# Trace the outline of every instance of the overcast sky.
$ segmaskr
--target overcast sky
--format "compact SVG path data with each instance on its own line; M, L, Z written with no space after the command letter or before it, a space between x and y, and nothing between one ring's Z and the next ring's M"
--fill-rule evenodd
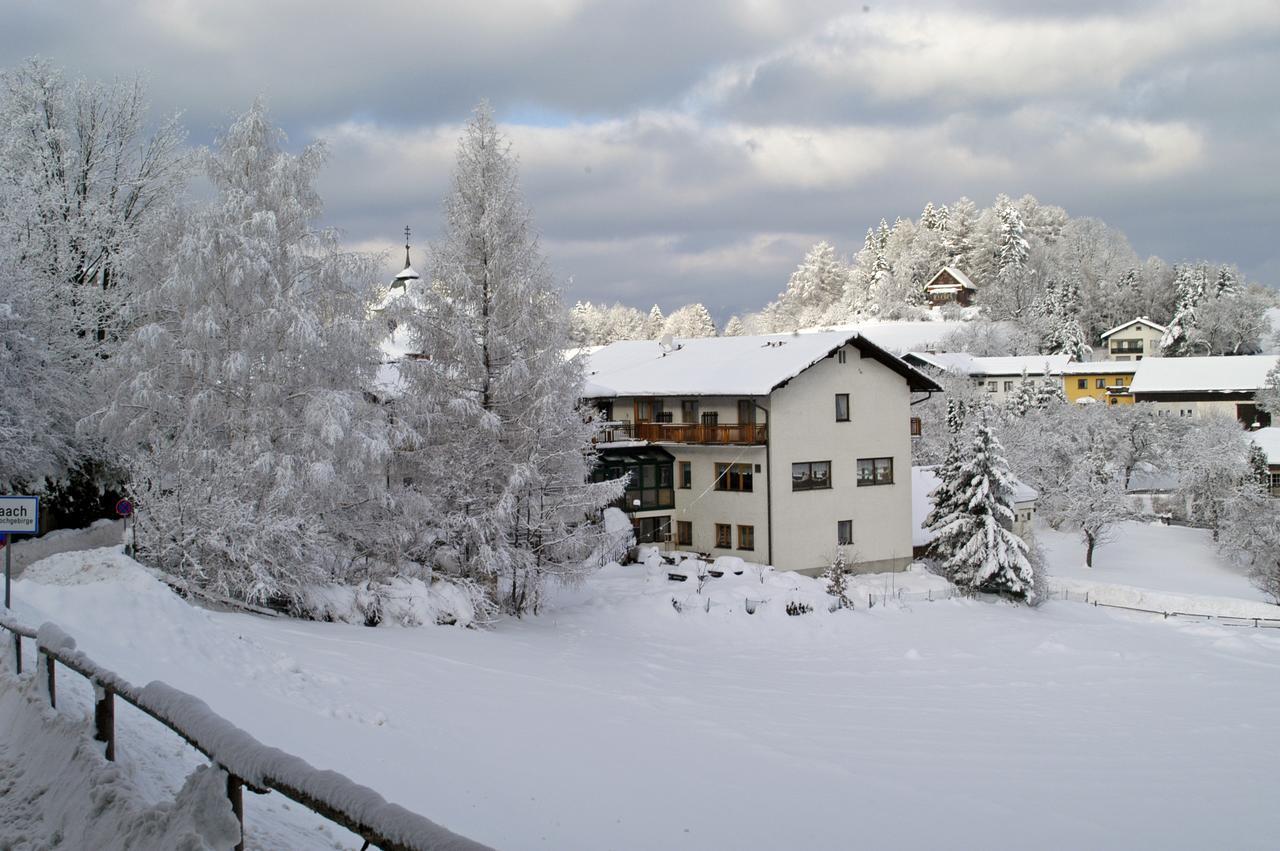
M543 243L569 297L671 307L700 299L723 321L732 312L757 308L779 291L806 248L822 237L852 255L868 226L966 195L985 207L998 192L1036 197L1122 228L1141 255L1236 262L1253 279L1280 286L1280 4L1274 0L1143 2L1087 0L1035 4L1013 0L968 3L789 0L606 2L563 0L409 2L306 0L0 0L0 66L40 53L78 76L145 75L157 111L182 110L193 142L206 143L260 92L295 144L325 138L332 158L322 182L328 220L355 246L389 250L409 223L418 248L436 232L459 127L479 98L489 98L521 158L523 182Z

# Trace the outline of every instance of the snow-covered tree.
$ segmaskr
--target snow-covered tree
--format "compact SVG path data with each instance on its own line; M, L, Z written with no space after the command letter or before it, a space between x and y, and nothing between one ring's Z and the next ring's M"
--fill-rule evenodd
M1175 312L1160 343L1162 354L1167 357L1193 355L1191 348L1192 334L1197 321L1196 313L1199 306L1207 296L1207 283L1205 266L1188 264L1177 267L1174 282L1177 294L1177 304Z
M1014 392L1009 398L1006 407L1010 414L1016 417L1024 417L1032 409L1036 407L1039 396L1038 388L1036 382L1028 376L1024 369L1020 380Z
M841 609L853 609L853 602L849 596L849 583L852 571L849 563L850 559L845 546L839 546L831 563L822 576L826 581L826 593L836 599L836 606Z
M419 438L397 455L397 466L410 479L405 490L432 495L442 531L435 563L487 584L494 598L510 613L537 612L544 580L550 576L570 580L582 574L601 539L600 510L621 494L622 482L588 483L593 462L592 441L599 427L578 405L584 379L579 359L566 359L567 316L540 248L518 184L516 161L488 106L482 103L466 127L459 144L451 192L445 202L446 227L443 239L431 253L430 287L420 308L405 317L409 333L430 357L401 364L407 386L398 411Z
M976 426L969 453L960 461L948 486L954 494L950 512L929 525L941 538L955 542L954 549L944 565L956 584L973 590L1001 594L1023 599L1034 598L1034 574L1026 543L1012 531L1014 516L1014 484L1000 444L983 414Z
M658 304L653 304L646 318L643 333L647 339L658 339L664 334L663 330L665 326L666 318Z
M1238 491L1242 481L1250 478L1248 443L1244 432L1233 417L1221 415L1212 415L1190 420L1180 425L1184 432L1178 436L1180 445L1172 455L1171 461L1179 482L1179 492L1191 501L1191 522L1213 530L1215 539L1227 504Z
M727 337L742 336L746 334L746 330L743 321L736 315L730 318L726 324L723 335Z
M1263 387L1256 395L1255 400L1258 408L1272 416L1274 424L1280 425L1280 359L1276 365L1271 368L1266 375Z
M1224 279L1219 294L1202 302L1197 309L1195 326L1188 331L1186 348L1196 353L1219 356L1255 354L1262 351L1262 342L1270 336L1272 329L1266 310L1276 305L1275 294L1259 286L1239 287L1227 266L1223 267Z
M0 488L44 489L52 485L53 501L64 518L80 519L59 494L78 472L98 467L101 450L93 435L76 431L76 423L99 405L93 374L110 355L120 331L119 307L127 301L135 254L153 228L164 222L188 175L182 133L175 119L162 120L149 135L145 92L138 82L103 84L68 80L46 60L30 60L0 75L0 373L4 373L5 401L0 408ZM86 483L96 492L103 481Z
M100 424L127 452L131 493L139 505L138 546L150 563L193 584L240 600L300 602L309 583L350 579L369 569L367 543L353 538L346 521L357 504L377 508L379 470L388 452L380 413L364 397L380 361L366 317L367 283L375 272L367 259L340 252L335 235L314 228L322 206L312 186L324 155L316 145L294 157L281 151L282 134L270 124L261 102L235 121L204 161L206 175L217 196L206 207L174 219L163 274L139 293L128 314L133 330L111 363L119 384Z
M1079 287L1072 281L1066 281L1060 284L1051 284L1046 287L1040 312L1047 329L1044 338L1044 349L1047 354L1065 354L1077 361L1086 361L1092 353L1092 347L1088 345L1080 321L1082 307Z
M702 303L696 303L679 308L668 316L664 325L664 334L669 334L677 338L691 338L712 337L716 336L716 328L708 309Z
M1128 515L1124 485L1113 469L1110 457L1110 446L1095 441L1084 457L1073 466L1067 478L1065 491L1059 495L1058 522L1075 529L1080 533L1086 548L1085 565L1092 568L1095 549L1109 540L1109 535L1115 524Z

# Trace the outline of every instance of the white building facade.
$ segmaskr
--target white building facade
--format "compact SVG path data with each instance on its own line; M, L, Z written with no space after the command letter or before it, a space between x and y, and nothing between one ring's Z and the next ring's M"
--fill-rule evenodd
M1185 417L1203 417L1213 414L1234 417L1247 427L1270 425L1270 417L1257 409L1255 399L1258 392L1265 386L1267 373L1278 363L1276 355L1248 355L1250 356L1161 358L1142 362L1136 372L1130 389L1137 404L1149 404L1163 415Z
M1160 357L1161 353L1160 345L1167 328L1152 321L1145 317L1139 317L1101 333L1102 347L1094 353L1100 359L1109 359L1119 361L1140 361L1146 358Z
M910 405L941 389L927 376L856 333L842 332L684 340L666 347L648 340L613 343L587 355L588 396L613 425L599 447L601 477L629 473L633 482L622 507L631 515L639 539L715 556L728 555L812 574L827 568L840 547L859 571L903 570L912 561Z
M968 377L980 391L984 392L993 404L1003 406L1015 392L1025 375L1028 379L1038 382L1048 377L1060 381L1064 366L1072 360L1069 355L1042 355L983 357L961 352L936 353L928 352L909 352L903 356L908 364L920 368L930 368Z

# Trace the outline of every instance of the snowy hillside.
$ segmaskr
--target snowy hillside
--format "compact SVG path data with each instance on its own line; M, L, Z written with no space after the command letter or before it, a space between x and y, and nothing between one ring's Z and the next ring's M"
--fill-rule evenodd
M14 588L19 615L33 623L49 618L69 626L86 652L137 682L157 678L193 692L258 737L371 786L389 798L474 838L502 848L708 848L846 847L1125 848L1270 847L1280 819L1271 802L1272 769L1256 755L1280 750L1280 727L1274 723L1280 679L1259 674L1280 665L1280 632L1170 622L1055 601L1037 609L968 601L934 602L788 617L769 605L752 616L734 602L759 588L763 597L813 589L788 573L759 579L750 571L707 581L711 610L670 602L698 596L693 581L673 584L662 571L611 567L558 599L547 617L505 621L489 632L456 628L376 629L215 613L191 608L116 551L98 550L37 563ZM289 815L253 795L248 800L250 838L278 848L337 847L333 835L277 824ZM135 736L120 764L157 782L178 783L185 771L166 770ZM937 581L907 576L862 578L864 585ZM992 794L992 777L1008 792Z

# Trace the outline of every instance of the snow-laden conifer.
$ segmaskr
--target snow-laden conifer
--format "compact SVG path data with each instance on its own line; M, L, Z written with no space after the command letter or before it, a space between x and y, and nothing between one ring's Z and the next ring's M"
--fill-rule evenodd
M955 489L950 513L930 525L942 539L955 542L953 551L944 566L956 584L973 590L1001 594L1024 599L1033 598L1034 577L1026 543L1012 531L1014 516L1014 484L999 442L995 437L984 413L977 424L968 456L958 463L950 487Z
M138 505L138 545L147 561L196 585L245 601L300 600L303 585L345 578L368 567L364 546L352 533L359 517L375 506L386 449L378 413L364 398L380 360L366 318L366 295L374 268L366 259L340 252L334 234L314 229L322 205L312 185L323 158L321 148L312 145L295 157L280 150L282 138L259 102L235 122L204 159L205 173L217 196L206 206L172 221L172 241L155 281L139 293L130 315L134 329L112 364L120 384L102 420L103 431L119 440L128 457L131 493Z
M400 364L407 388L397 403L397 414L416 435L399 455L396 466L408 489L428 496L440 522L442 536L436 562L485 583L509 613L536 612L543 580L549 576L572 578L589 567L587 559L601 542L600 509L620 495L620 484L587 482L594 459L591 443L599 428L579 406L583 383L582 365L577 358L567 358L567 316L542 253L518 185L516 160L486 104L479 107L461 135L451 192L445 201L445 235L430 253L430 286L417 306L402 318L425 357Z

